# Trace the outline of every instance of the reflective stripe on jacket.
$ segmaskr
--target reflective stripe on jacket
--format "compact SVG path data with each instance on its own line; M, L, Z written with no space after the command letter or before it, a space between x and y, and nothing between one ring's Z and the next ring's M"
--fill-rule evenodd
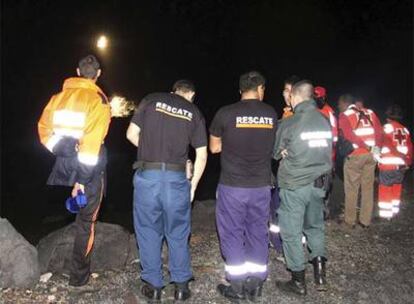
M52 97L43 112L38 124L38 129L40 140L45 147L52 152L63 139L68 137L78 139L78 149L77 158L80 165L78 168L78 182L85 184L90 177L92 168L98 163L101 146L108 130L111 117L109 104L106 97L100 88L96 85L94 81L84 78L68 78L64 83L62 91Z

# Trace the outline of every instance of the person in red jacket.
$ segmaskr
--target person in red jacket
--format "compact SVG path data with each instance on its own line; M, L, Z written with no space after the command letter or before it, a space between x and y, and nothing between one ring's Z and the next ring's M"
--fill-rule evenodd
M401 107L397 105L392 105L386 110L387 122L384 126L384 142L381 151L381 157L379 163L379 199L378 203L379 211L379 216L382 218L391 219L394 215L398 214L401 200L402 184L406 170L412 163L413 151L413 147L409 132L407 128L403 126L400 122L403 116Z
M320 86L316 86L314 90L315 100L320 111L329 121L332 129L333 141L334 146L338 139L338 129L337 120L335 115L335 111L333 109L327 102L327 93L325 88ZM333 159L335 159L335 151L333 148Z
M337 119L334 111L327 101L327 92L325 88L320 86L314 87L314 98L316 102L318 108L321 114L324 115L329 122L331 127L333 140L332 159L333 163L335 163L336 154L335 151L335 146L338 139L338 132ZM325 218L334 218L339 212L340 208L331 202L330 198L332 190L332 183L328 192L327 190L327 195L325 199L325 206L324 210Z
M371 223L373 208L374 185L376 162L379 158L380 148L382 145L383 137L382 126L377 116L372 110L364 108L359 110L355 105L353 95L344 95L339 98L338 106L341 112L339 119L339 129L344 138L352 144L353 150L345 159L344 168L345 209L345 223L354 228L357 222L357 205L359 193L359 189L361 189L361 207L359 217L359 221L362 227L368 227Z

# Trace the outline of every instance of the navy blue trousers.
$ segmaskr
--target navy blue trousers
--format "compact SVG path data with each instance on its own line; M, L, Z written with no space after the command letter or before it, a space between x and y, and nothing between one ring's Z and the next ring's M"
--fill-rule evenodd
M135 232L138 244L142 270L140 278L156 287L164 287L161 252L164 239L168 242L169 269L171 281L179 283L185 282L192 278L189 244L191 222L190 184L186 177L184 172L180 172L156 170L136 171L134 178L134 202L133 211Z

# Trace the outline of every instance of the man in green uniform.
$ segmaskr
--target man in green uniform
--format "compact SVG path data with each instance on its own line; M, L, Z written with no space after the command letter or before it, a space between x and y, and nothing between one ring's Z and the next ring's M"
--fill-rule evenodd
M292 279L287 282L278 282L277 286L283 290L302 295L306 295L305 274L305 257L302 242L302 234L306 235L310 258L314 266L315 282L318 290L326 290L325 269L326 255L325 251L323 210L325 193L329 184L330 174L332 167L332 132L329 122L318 110L312 97L314 89L309 81L303 80L293 86L291 94L291 103L295 113L290 119L284 120L277 132L274 153L275 160L281 159L278 172L278 184L280 188L281 205L278 211L281 234L283 242L283 247L287 265L292 274Z

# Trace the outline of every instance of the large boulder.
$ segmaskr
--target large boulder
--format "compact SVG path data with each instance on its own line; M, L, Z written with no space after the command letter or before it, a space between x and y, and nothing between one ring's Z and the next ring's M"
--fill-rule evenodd
M100 222L96 222L94 246L91 258L91 271L116 270L122 270L138 256L134 235L130 234L126 229L118 225ZM73 223L65 227L51 233L42 239L37 246L41 272L65 273L68 274L69 272L75 235L75 227Z
M29 243L22 235L17 232L7 219L0 218L0 288L16 287L19 288L30 288L38 282L40 275L38 259L38 254L36 248Z

